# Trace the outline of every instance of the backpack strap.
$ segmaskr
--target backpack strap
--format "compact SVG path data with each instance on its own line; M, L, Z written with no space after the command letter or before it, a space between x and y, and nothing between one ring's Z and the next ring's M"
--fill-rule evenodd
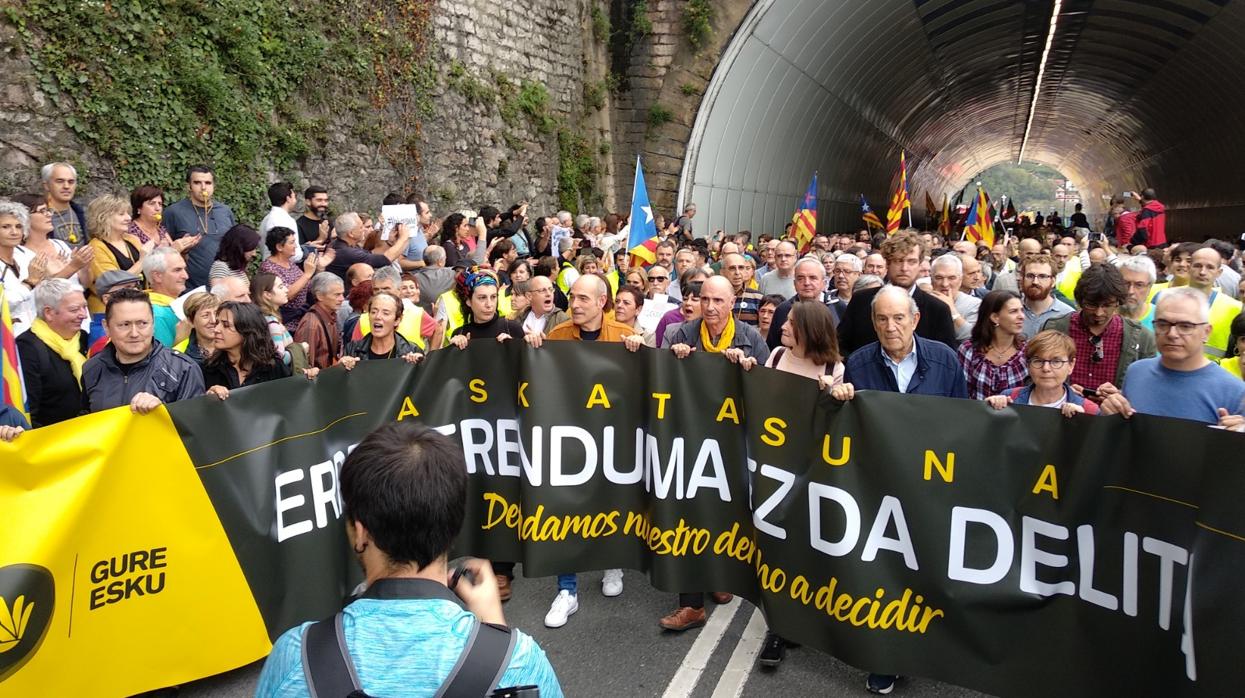
M489 695L496 687L508 666L516 638L509 628L479 621L474 627L456 664L435 695L438 698L476 698Z
M345 643L342 627L342 613L338 612L332 619L325 619L311 624L304 631L302 639L302 663L311 698L344 698L362 689L359 680Z

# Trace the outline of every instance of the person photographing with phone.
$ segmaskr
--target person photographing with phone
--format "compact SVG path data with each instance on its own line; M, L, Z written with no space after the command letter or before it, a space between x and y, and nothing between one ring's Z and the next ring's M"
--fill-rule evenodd
M451 570L447 556L465 517L467 474L461 447L429 427L406 421L386 424L366 436L341 467L340 482L348 540L364 571L367 589L335 617L316 623L304 623L285 632L275 643L259 679L256 696L327 696L342 698L358 690L369 696L434 696L536 695L531 686L546 698L558 698L564 694L547 656L529 635L506 627L496 583L488 561L471 559Z

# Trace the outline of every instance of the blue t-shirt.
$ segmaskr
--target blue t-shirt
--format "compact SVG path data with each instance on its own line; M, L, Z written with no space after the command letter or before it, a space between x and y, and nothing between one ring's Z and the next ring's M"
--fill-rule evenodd
M403 256L408 260L418 262L424 261L423 256L428 245L425 233L420 226L415 225L408 241L406 250Z
M434 695L457 662L477 619L474 615L451 601L436 599L362 599L352 602L343 612L343 632L363 690L370 695L391 698ZM286 631L276 642L263 668L256 691L257 698L310 696L301 657L301 642L306 623ZM563 694L553 669L544 652L530 636L515 629L516 638L509 664L497 686L537 685L543 698L561 698Z
M1245 382L1238 379L1213 362L1194 371L1176 371L1162 366L1160 357L1137 360L1127 368L1122 392L1137 412L1154 415L1187 419L1209 424L1218 423L1217 409L1223 407L1231 414L1241 414L1245 404Z

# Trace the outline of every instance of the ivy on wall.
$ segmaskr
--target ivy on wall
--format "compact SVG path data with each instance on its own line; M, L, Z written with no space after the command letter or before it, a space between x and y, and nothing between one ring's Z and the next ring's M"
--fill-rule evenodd
M281 0L110 0L101 3L72 0L26 0L4 8L7 19L16 27L45 94L64 114L66 123L80 139L113 163L123 186L153 183L171 193L183 191L182 173L187 165L203 162L216 166L218 196L232 204L244 219L257 219L267 207L265 190L271 174L281 174L317 148L327 121L314 115L345 108L354 112L355 135L364 136L397 164L415 158L421 119L430 115L435 73L426 55L433 0L396 0L378 8L362 0L326 0L314 3L288 3Z

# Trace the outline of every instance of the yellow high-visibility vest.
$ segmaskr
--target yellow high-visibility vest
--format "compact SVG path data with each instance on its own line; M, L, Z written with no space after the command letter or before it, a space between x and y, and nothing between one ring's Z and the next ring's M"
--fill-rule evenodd
M397 333L405 339L425 351L427 350L426 341L421 334L422 320L426 311L415 305L415 312L404 312L397 329ZM364 335L371 334L370 313L365 313L360 316L358 325L360 333Z
M456 330L465 324L465 317L461 303L458 298L455 290L451 289L445 292L439 297L445 308L447 320L444 337L448 340ZM501 318L509 317L512 312L512 303L510 294L499 294L498 300L497 313Z

